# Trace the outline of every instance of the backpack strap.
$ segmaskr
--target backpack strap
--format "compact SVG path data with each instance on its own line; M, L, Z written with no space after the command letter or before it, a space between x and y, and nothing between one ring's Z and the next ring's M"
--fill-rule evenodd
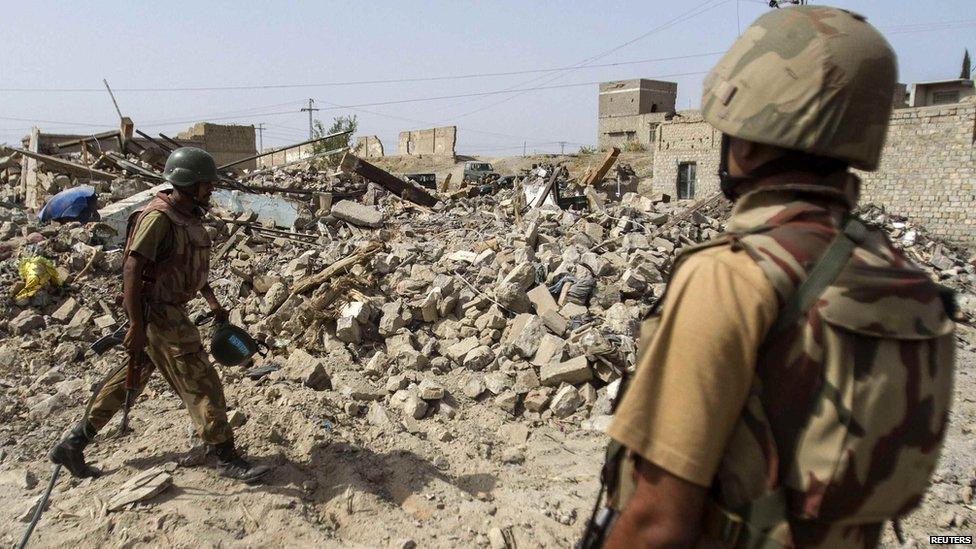
M734 510L728 510L718 503L712 495L708 498L704 521L704 530L711 536L728 547L759 549L778 547L783 545L764 534L771 528L789 519L790 515L784 486L780 486ZM849 261L855 248L867 235L867 228L849 213L844 219L839 230L821 257L811 270L806 278L785 304L767 334L760 349L763 349L797 323L810 309L827 288L833 283ZM796 460L795 448L780 461L780 477ZM796 432L804 430L814 415L808 414L806 421L801 423ZM828 387L822 383L821 392L813 401L819 400Z

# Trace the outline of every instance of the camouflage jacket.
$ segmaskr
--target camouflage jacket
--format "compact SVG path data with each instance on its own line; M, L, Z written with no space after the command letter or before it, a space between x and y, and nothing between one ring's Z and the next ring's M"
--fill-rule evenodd
M869 230L839 275L804 316L778 337L766 341L760 350L754 382L714 480L711 497L721 508L748 515L750 503L774 493L785 497L787 519L768 529L768 536L786 546L874 547L885 520L908 512L920 503L938 458L947 425L954 365L954 325L948 317L941 288L903 257L879 230ZM853 201L857 179L835 182L834 189L810 184L815 182L784 174L785 183L741 196L722 238L684 252L682 258L705 246L726 245L741 248L757 263L773 287L781 309L829 245Z
M175 204L171 194L167 192L161 192L143 209L133 213L130 219L125 254L127 255L134 233L134 229L150 212L159 211L166 215L171 224L171 240L169 251L166 255L147 265L143 274L147 284L146 295L150 303L177 304L184 304L193 299L206 284L208 280L212 242L202 222L201 216L193 211L188 211Z

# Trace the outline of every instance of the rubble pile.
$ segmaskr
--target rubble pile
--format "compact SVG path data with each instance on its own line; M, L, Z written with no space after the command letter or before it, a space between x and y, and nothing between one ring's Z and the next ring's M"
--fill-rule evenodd
M906 217L890 214L880 207L868 204L860 207L858 213L865 221L886 231L895 245L902 249L909 259L929 273L932 279L955 291L958 310L957 319L972 324L976 323L976 254L954 246L929 234L925 228Z

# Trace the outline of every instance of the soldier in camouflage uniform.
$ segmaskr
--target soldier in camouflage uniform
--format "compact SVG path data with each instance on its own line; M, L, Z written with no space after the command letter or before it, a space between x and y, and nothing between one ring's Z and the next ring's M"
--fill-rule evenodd
M744 32L705 80L702 107L704 119L722 132L721 189L736 204L723 237L681 251L659 311L642 325L639 358L607 433L613 438L605 471L610 507L621 511L610 529L607 546L822 547L874 547L886 521L896 519L919 505L935 467L946 430L954 365L954 343L950 296L896 250L880 231L866 228L851 213L859 193L859 180L847 169L877 170L891 110L896 78L896 57L883 37L860 16L830 7L808 6L770 11Z
M186 147L173 152L166 162L164 177L175 189L160 193L143 209L132 215L124 253L123 298L130 325L124 344L131 357L139 357L141 368L136 394L142 391L151 373L157 368L183 401L200 436L215 457L221 475L249 482L257 480L269 471L267 467L250 465L236 451L231 427L228 423L221 380L204 350L199 332L186 313L185 304L200 294L205 298L219 323L227 320L227 312L221 307L208 283L211 240L202 222L217 176L214 159L202 149ZM107 378L95 396L85 418L51 451L50 458L55 463L64 465L76 477L96 476L97 471L87 465L83 455L84 448L122 406L126 396L126 371L120 368Z

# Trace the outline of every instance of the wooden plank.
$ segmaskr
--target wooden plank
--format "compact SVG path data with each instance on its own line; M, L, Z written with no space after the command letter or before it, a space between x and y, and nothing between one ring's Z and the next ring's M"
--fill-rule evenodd
M29 155L22 155L21 193L24 198L25 207L36 209L42 206L38 205L37 187L38 183L37 178L37 159ZM35 125L31 130L28 146L29 152L37 154L39 143L39 130Z
M587 174L587 176L581 183L582 186L592 185L602 180L615 162L620 153L620 148L613 147L608 152L601 165L598 169L593 172Z
M291 292L292 295L300 294L317 287L334 277L346 269L358 264L366 261L375 254L382 248L382 244L378 242L374 242L333 263L318 273L304 278L296 282Z
M15 151L25 156L41 162L47 167L54 171L58 171L79 177L95 179L103 179L109 181L113 180L118 176L114 174L94 169L84 165L72 162L55 157L17 148L11 148ZM36 172L35 174L35 185L36 183Z

